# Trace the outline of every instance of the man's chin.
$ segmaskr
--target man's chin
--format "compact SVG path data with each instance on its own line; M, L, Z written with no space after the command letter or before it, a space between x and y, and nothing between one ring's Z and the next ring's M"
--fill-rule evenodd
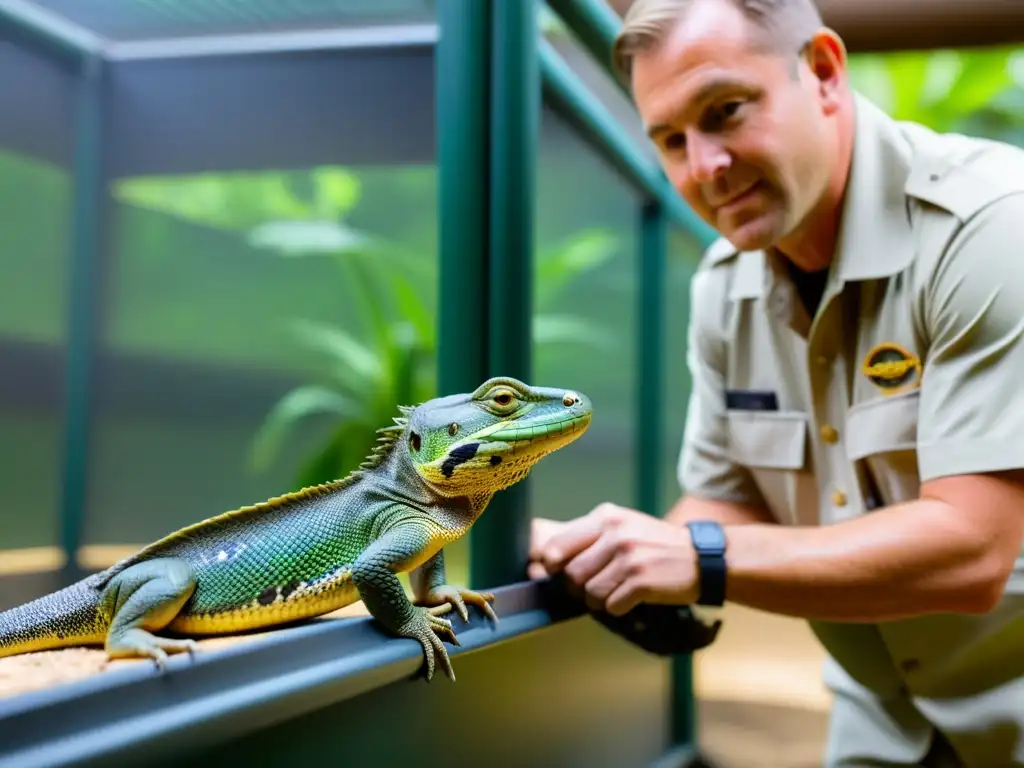
M751 217L741 222L728 222L728 226L721 227L717 230L736 248L742 251L756 251L765 249L773 245L780 235L775 217L767 213L760 216Z

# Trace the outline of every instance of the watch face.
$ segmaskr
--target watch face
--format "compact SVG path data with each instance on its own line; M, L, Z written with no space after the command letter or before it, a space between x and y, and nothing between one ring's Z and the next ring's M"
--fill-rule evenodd
M721 549L724 545L724 539L721 530L715 525L708 525L696 524L691 527L691 533L695 546L701 549Z

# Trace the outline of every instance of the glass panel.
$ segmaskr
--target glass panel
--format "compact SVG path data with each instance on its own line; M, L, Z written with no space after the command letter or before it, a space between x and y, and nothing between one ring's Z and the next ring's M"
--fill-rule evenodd
M0 456L0 487L4 496L0 509L0 580L11 573L49 570L59 563L59 532L66 327L72 185L66 164L71 155L74 123L72 73L36 53L6 40L0 32Z
M556 114L545 111L539 148L536 211L534 382L581 390L592 399L596 413L588 433L564 450L546 458L532 473L532 507L534 514L559 519L576 518L604 500L628 505L635 504L634 472L637 305L639 198Z
M545 458L531 472L530 507L533 515L562 520L578 517L604 501L636 506L635 452L639 437L636 433L638 297L640 198L558 115L544 110L538 154L535 238L533 381L539 384L577 389L591 397L595 411L590 430L570 446ZM648 656L648 671L659 686L655 694L667 702L670 695L669 661ZM662 707L662 720L654 725L668 732L670 711Z
M207 0L48 0L33 0L36 4L102 36L117 40L128 40L195 35L256 33L308 30L321 31L327 27L360 25L433 22L436 0L267 0L252 0L245 2L211 2Z
M382 161L383 146L372 166L345 155L345 162L123 178L112 185L117 204L90 494L82 559L98 568L137 546L200 519L305 485L348 474L371 451L378 430L400 414L396 406L433 397L436 272L436 176L433 164L407 165ZM346 133L331 118L333 107L312 99L292 106L322 131L333 132L337 152L345 151ZM343 56L318 58L301 77L340 81L353 76ZM247 97L257 97L266 83L239 75ZM408 115L409 126L432 122L430 112ZM276 161L295 139L281 134ZM380 104L369 99L357 107L372 115ZM225 125L210 125L210 131L189 136L217 135ZM207 157L210 149L198 142L191 151ZM189 148L178 147L180 165Z
M663 289L664 319L662 370L663 404L662 408L664 415L658 492L659 498L659 514L666 512L680 498L681 490L676 471L692 384L687 364L687 331L690 314L690 284L699 264L702 249L695 239L673 226L669 231L665 284Z
M546 40L586 87L589 92L613 117L638 149L653 160L657 158L652 144L647 138L635 106L623 90L611 77L607 71L581 43L577 34L567 27L559 16L542 3L538 10L538 24Z

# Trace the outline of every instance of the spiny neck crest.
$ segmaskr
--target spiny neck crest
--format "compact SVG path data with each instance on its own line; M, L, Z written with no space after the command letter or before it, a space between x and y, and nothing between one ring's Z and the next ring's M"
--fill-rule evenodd
M381 466L392 451L399 438L403 435L414 407L413 406L397 406L402 416L393 418L394 424L376 430L377 440L371 451L352 475L357 475Z

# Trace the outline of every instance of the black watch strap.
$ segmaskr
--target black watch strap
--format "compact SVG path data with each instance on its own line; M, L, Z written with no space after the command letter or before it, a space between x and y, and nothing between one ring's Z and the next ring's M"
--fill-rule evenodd
M697 601L699 605L720 607L724 604L726 595L726 562L725 557L726 541L723 527L717 521L693 521L687 524L698 559L698 565L700 573L700 594Z

